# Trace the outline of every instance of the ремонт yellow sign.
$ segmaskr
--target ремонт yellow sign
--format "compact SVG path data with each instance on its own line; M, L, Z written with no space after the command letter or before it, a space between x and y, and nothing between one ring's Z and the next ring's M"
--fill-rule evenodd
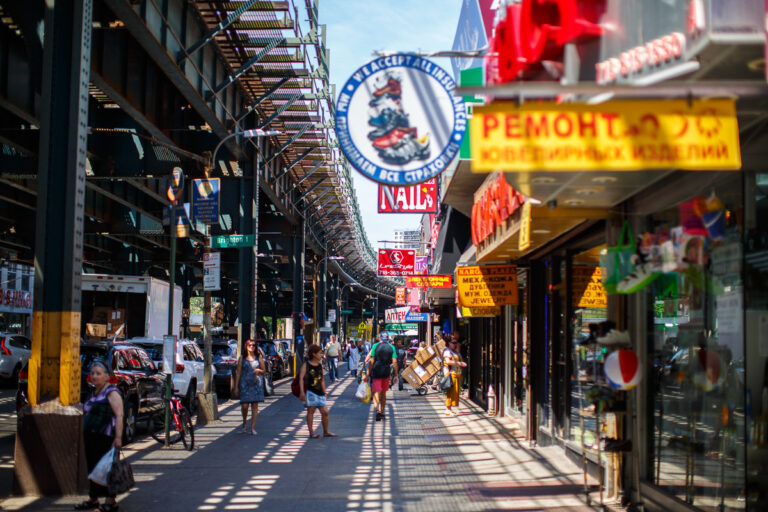
M512 103L498 103L475 108L470 124L471 134L472 170L477 172L536 170L554 171L672 169L693 170L739 170L741 166L738 126L733 99L686 101L680 100L633 100L608 102L596 105L540 103L527 103L518 108Z

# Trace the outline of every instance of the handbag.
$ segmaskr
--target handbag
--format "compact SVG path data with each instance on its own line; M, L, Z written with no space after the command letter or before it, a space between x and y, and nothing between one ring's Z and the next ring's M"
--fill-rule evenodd
M298 371L291 384L291 390L292 394L298 398L301 394L300 383L299 379L300 375L300 371Z
M130 464L125 460L120 460L120 451L115 449L112 465L107 476L107 487L110 493L115 495L124 493L134 487L135 482L132 470Z
M451 374L452 373L448 373L443 376L440 380L439 385L441 390L443 391L447 391L451 389L453 385L453 380Z
M607 293L611 294L620 293L617 289L617 285L634 271L635 267L631 257L636 254L636 243L630 227L629 222L625 220L622 229L617 245L608 247L601 250L599 255L601 270L601 277L602 283Z
M264 381L264 384L265 396L273 396L274 394L274 388L272 380L265 377L262 377Z

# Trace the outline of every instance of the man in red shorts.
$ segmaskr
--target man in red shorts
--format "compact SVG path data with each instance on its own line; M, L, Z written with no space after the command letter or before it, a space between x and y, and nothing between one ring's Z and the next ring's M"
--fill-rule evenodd
M369 367L368 373L371 377L371 389L373 396L374 409L376 410L376 421L381 421L384 417L386 401L386 393L389 388L390 376L393 365L396 375L398 371L397 356L394 348L390 343L387 334L382 334L379 342L375 343L372 348L366 359Z

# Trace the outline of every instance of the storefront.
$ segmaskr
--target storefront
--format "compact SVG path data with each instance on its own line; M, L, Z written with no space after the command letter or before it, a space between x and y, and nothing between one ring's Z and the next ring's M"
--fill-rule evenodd
M23 335L31 339L33 300L33 270L31 266L16 264L8 264L0 268L0 332L9 332Z
M469 321L469 332L483 341L471 347L483 364L474 373L477 384L500 383L499 411L520 418L520 427L533 444L558 444L594 476L601 472L605 499L663 511L768 510L768 227L768 195L765 64L764 2L752 0L736 4L716 0L625 2L609 0L584 13L578 2L511 3L497 19L509 30L495 30L508 40L492 39L485 72L491 86L460 89L462 93L496 98L493 104L473 110L471 172L460 165L447 188L446 203L467 209L466 188L475 190L471 220L476 264L514 263L518 269L520 305L503 308L498 318ZM514 31L535 30L539 23L562 25L557 41L529 47L530 37L515 37ZM531 207L528 240L519 235L526 221L514 199L518 192ZM610 120L627 119L626 129L616 129ZM572 7L572 20L554 15ZM558 103L529 102L527 98L555 99Z

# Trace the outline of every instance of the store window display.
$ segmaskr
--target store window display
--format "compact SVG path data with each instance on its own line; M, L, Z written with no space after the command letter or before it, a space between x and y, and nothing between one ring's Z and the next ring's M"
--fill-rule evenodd
M632 258L632 271L617 284L617 290L642 294L648 307L647 331L649 335L649 378L651 443L648 455L651 481L701 510L744 510L746 506L746 435L747 409L744 376L745 347L744 324L744 292L742 256L743 209L742 176L734 175L721 180L699 195L643 219L644 230L636 236L636 250Z

